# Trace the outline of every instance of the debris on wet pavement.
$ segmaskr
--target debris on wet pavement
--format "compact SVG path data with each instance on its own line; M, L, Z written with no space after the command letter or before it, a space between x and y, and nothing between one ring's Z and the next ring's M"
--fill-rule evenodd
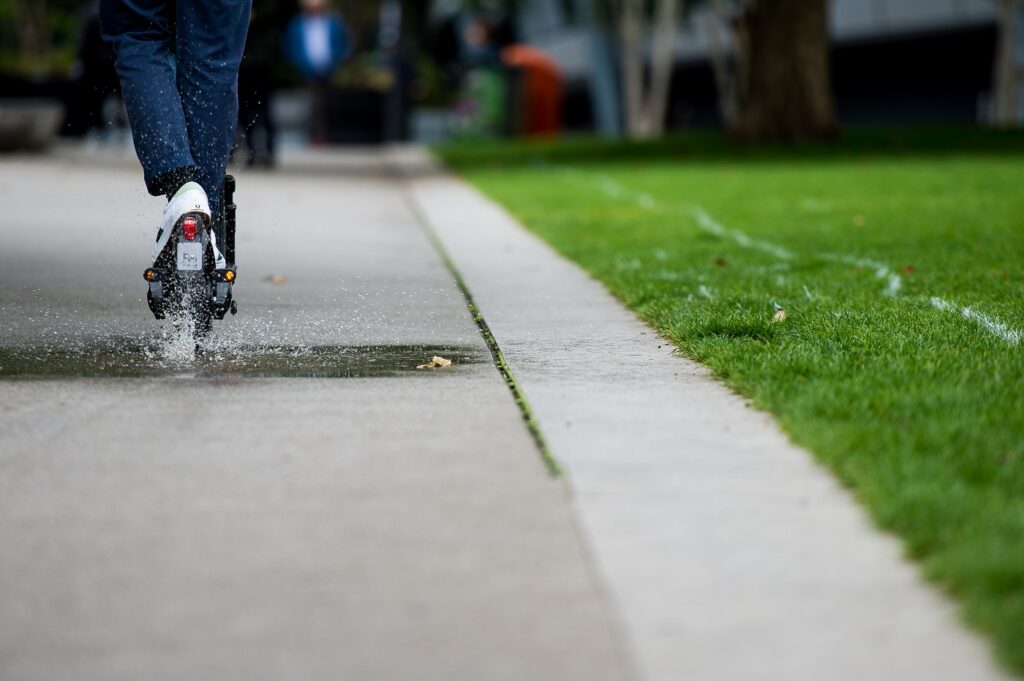
M445 368L452 366L452 361L448 359L438 356L433 356L429 362L417 366L416 369L422 369Z

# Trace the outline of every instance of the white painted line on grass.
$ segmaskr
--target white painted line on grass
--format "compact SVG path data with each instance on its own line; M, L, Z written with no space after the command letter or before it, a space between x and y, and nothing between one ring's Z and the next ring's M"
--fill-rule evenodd
M692 217L703 231L731 241L744 248L762 251L782 261L796 260L797 256L786 248L770 242L752 237L737 229L727 227L715 219L701 205L684 205L684 210ZM1024 336L1024 331L1016 329L984 313L969 307L961 307L940 297L930 297L930 304L938 310L957 312L962 318L972 321L982 329L1012 346L1018 346ZM585 172L567 167L566 174L591 186L596 185L607 196L615 200L631 200L645 210L652 211L658 208L658 201L649 194L632 190L609 175L591 173L589 179ZM818 253L815 257L834 262L838 262L873 271L876 278L886 283L881 295L894 298L899 298L903 285L902 278L887 264L877 260L844 254ZM708 288L702 285L697 292L710 300L714 299ZM805 285L804 291L809 301L814 299ZM776 278L778 284L783 285L786 279L780 275Z
M621 199L627 191L623 186L613 179L606 176L602 176L599 181L601 190L610 197L616 199Z
M760 250L783 260L790 260L795 257L790 251L773 243L751 237L740 230L726 227L717 221L699 205L693 205L686 208L703 230L717 236L730 239L745 248ZM607 174L593 174L589 182L584 172L576 169L568 169L566 175L594 186L596 177L596 185L600 191L608 197L615 200L630 200L644 210L653 211L659 207L659 203L651 194L632 190Z
M763 251L781 260L791 260L795 257L793 253L782 247L770 242L751 237L740 230L726 227L717 221L702 207L694 205L689 208L689 213L703 230L714 235L729 239L745 248Z
M834 262L838 262L873 271L877 278L887 283L882 294L892 297L897 296L902 288L902 278L897 274L886 264L876 260L843 254L819 253L817 257Z
M641 193L636 196L636 201L639 206L647 210L654 210L657 206L656 200L650 195L646 193Z
M590 178L581 171L574 169L570 171L569 176L580 180L586 184L593 186L596 177L596 185L601 192L613 200L629 200L642 209L652 212L658 208L658 201L649 193L632 190L607 174L590 174Z
M945 312L952 312L976 323L991 334L1000 338L1011 346L1018 346L1024 336L1022 331L1011 327L989 316L970 307L962 307L950 301L933 295L930 299L931 305L938 310Z

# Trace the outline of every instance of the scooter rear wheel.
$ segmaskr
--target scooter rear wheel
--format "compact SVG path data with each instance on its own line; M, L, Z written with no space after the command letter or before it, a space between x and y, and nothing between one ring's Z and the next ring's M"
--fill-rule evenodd
M197 343L205 339L212 333L213 316L210 304L210 286L205 273L201 272L177 272L177 280L171 290L169 312L173 323L179 331L191 333Z

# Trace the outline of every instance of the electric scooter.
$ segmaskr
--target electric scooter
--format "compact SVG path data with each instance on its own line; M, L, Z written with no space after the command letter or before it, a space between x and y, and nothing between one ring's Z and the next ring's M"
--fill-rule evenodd
M229 311L233 315L237 313L237 305L232 296L232 289L237 273L235 258L236 206L234 202L235 181L233 176L226 174L221 192L220 208L212 218L210 227L224 256L224 262L218 266L208 230L204 228L203 215L196 213L187 213L179 219L170 238L174 248L167 248L154 265L144 271L143 276L148 285L147 302L156 319L170 318L177 328L190 330L197 342L206 338L212 332L213 319L222 320Z

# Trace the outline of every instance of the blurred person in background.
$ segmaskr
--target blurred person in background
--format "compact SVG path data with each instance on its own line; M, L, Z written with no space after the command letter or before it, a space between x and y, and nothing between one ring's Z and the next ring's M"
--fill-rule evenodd
M250 167L260 165L271 167L275 164L276 128L270 105L273 94L273 66L277 58L281 37L281 32L266 4L254 6L249 31L249 37L239 73L239 125L244 135L248 157L246 162Z
M252 0L100 0L100 23L103 39L112 46L123 97L147 188L153 196L165 195L168 200L153 252L153 263L160 259L177 222L188 213L202 214L207 228L219 204L226 166L234 141L238 112L237 81L250 19ZM218 267L222 267L223 257L212 238Z
M300 0L300 13L293 18L286 29L284 44L285 55L309 85L312 97L310 127L311 142L315 147L327 144L329 127L328 97L331 78L335 70L349 53L350 43L347 30L340 14L329 9L328 0Z
M517 89L518 111L513 112L518 118L513 132L530 136L547 136L559 134L562 130L563 77L559 65L550 54L534 46L523 44L514 44L502 48L501 59L506 68L517 76L514 81Z
M499 135L506 131L509 121L509 91L507 74L500 58L501 45L498 41L495 21L488 16L470 15L463 17L461 24L461 47L460 54L464 65L460 93L455 112L463 134L474 137L479 136L489 137Z
M110 46L103 41L101 34L98 0L94 0L80 14L81 31L78 44L77 57L72 68L71 86L65 102L66 114L63 134L74 136L83 136L95 130L102 130L114 121L105 120L104 105L109 97L120 98L120 85L114 63L114 56Z

